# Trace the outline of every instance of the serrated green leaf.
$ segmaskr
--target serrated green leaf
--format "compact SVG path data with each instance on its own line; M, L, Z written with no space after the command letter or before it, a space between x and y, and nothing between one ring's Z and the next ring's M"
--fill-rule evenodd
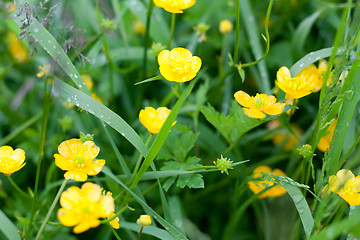
M168 191L170 188L175 182L177 177L172 177L168 179L167 179L163 185L163 189L166 191Z
M181 161L184 161L188 153L195 145L195 143L200 133L198 132L194 134L194 133L190 131L182 135L180 139L177 139L176 143L175 141L173 152L174 151L175 158Z
M201 174L191 174L187 175L183 175L179 176L179 178L177 182L177 186L181 188L183 188L186 186L188 186L190 188L204 188L204 182Z

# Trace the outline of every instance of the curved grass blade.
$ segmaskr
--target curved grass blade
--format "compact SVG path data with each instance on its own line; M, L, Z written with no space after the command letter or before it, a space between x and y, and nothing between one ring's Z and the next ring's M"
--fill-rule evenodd
M205 69L199 72L196 78L192 80L190 84L180 96L174 107L172 109L170 114L167 118L155 140L150 149L148 154L145 158L143 163L139 171L130 187L131 188L135 187L152 162L154 160L160 149L164 143L172 125L175 120L178 113L181 107L184 103L187 97L188 97L196 83L200 78L205 71Z
M146 234L156 237L157 239L166 240L176 240L173 236L166 231L162 229L158 228L154 226L146 226L141 233ZM140 226L135 223L133 223L121 221L121 228L132 230L132 231L137 232L140 230Z
M16 227L2 211L0 209L0 230L4 235L7 239L12 240L20 240L20 236Z
M136 83L133 85L137 85L150 82L163 79L163 76L159 75L151 78L149 78L147 79Z
M69 102L73 103L77 106L85 110L91 114L95 116L113 128L129 141L132 145L140 151L143 156L147 156L148 150L139 136L129 124L121 118L121 117L105 106L91 97L69 85L55 78L55 87L53 91L55 96L60 95Z
M104 168L103 167L102 172L108 176L123 187L144 209L150 215L164 227L176 240L188 240L183 234L172 225L164 219L155 211L149 206L136 194L132 191L121 181L111 172L109 168Z

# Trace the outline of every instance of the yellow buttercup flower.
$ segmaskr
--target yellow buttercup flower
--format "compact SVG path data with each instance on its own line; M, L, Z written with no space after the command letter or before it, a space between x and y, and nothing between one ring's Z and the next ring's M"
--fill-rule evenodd
M228 20L222 20L219 25L219 31L223 34L225 34L231 32L233 28L233 24Z
M277 73L277 78L276 82L277 86L285 92L291 98L297 99L305 96L310 94L314 88L314 84L312 82L305 78L296 76L297 77L292 78L290 72L290 70L286 67L281 67Z
M21 63L26 62L29 60L29 56L28 53L22 44L20 40L17 40L17 36L13 33L12 32L8 32L6 36L6 40L8 47L8 49L11 55L17 62Z
M338 171L336 175L334 175L330 176L329 181L329 187L332 192L336 193L346 201L350 205L360 205L360 176L355 177L353 173L349 170L345 169L342 169Z
M171 112L171 110L170 110L165 107L160 107L155 110L154 108L150 107L145 107L145 109L141 110L139 114L139 119L143 126L153 135L158 133L161 129L164 123ZM172 125L176 125L176 121L175 120Z
M191 52L184 48L175 48L170 51L166 50L161 51L158 56L159 69L161 74L165 79L169 81L180 82L184 82L192 80L196 75L200 68L202 63L200 58L196 56L192 56Z
M152 224L152 220L150 216L148 215L141 215L139 219L137 219L136 223L139 225L143 226L147 226Z
M71 227L74 226L73 231L74 233L78 234L88 230L88 229L97 227L100 223L99 218L106 218L114 215L115 206L114 201L109 191L107 194L103 194L100 186L91 182L87 182L82 185L81 189L75 186L70 187L60 195L60 202L61 208L57 211L57 216L59 220L63 225ZM118 224L114 226L118 228Z
M176 13L183 13L183 10L189 8L195 4L196 2L196 0L154 0L155 5L159 7L164 8L167 12Z
M330 144L332 140L335 129L337 122L337 118L335 118L333 122L330 125L327 130L325 135L320 139L318 144L317 147L320 151L325 152L327 151L330 146Z
M322 78L319 77L319 71L317 67L313 64L310 64L301 70L296 77L300 78L301 79L305 79L313 85L313 87L312 91L314 92L318 92L322 87Z
M88 176L97 175L102 169L105 164L105 160L102 159L93 161L99 153L100 149L93 141L87 141L83 143L81 140L75 138L63 142L59 145L58 150L59 154L54 154L56 166L63 170L68 171L63 175L67 179L72 179L76 181L83 181L87 180Z
M270 167L262 165L254 169L253 173L253 177L255 178L259 178L263 177L263 172L266 173L271 173L278 176L287 176L284 172L279 169L275 169L272 171ZM269 186L273 186L275 184L271 181L265 180L262 180L258 181L250 181L248 182L250 190L255 194L259 193L267 187ZM277 185L258 196L258 198L275 197L281 196L282 195L286 193L286 191L282 186L278 185Z
M243 106L244 113L248 116L252 118L257 118L257 119L266 117L265 113L269 115L277 115L282 113L285 105L285 103L277 103L275 97L271 95L263 94L259 94L257 93L255 97L250 96L246 93L243 91L239 91L234 94L235 99L238 103Z
M0 172L5 173L3 174L7 176L19 170L26 164L25 161L25 154L24 150L20 149L13 150L13 148L9 146L3 146L1 147L0 148Z

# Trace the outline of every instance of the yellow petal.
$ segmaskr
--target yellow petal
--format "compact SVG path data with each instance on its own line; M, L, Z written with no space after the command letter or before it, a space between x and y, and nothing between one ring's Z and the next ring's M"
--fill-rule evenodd
M78 224L81 220L81 216L76 213L78 212L75 211L63 208L60 208L57 213L57 217L61 223L65 226L74 226Z
M83 196L87 198L90 201L94 201L92 202L99 201L102 194L102 190L100 186L96 184L89 182L87 182L82 185L81 189Z
M9 146L3 146L1 147L0 148L0 157L4 157L2 158L8 157L10 158L12 156L13 152L13 148Z
M84 151L84 157L88 158L93 159L97 157L100 151L100 148L98 146L97 147L93 141L87 141L83 143Z
M74 186L70 187L66 190L67 191L62 192L60 199L60 204L63 208L70 209L75 207L77 206L73 204L76 204L81 198L81 193L79 188Z
M244 107L249 108L253 108L255 104L254 99L251 97L245 92L240 90L234 94L234 97L238 103Z
M170 63L170 51L168 50L163 50L159 53L158 58L158 63L160 66L165 65L169 65Z
M101 172L102 168L105 164L105 160L101 159L100 160L92 161L91 163L87 165L85 170L87 174L91 176L96 175Z
M269 115L277 115L282 113L285 106L285 103L276 103L271 106L267 108L262 109L263 111L264 112Z
M76 235L77 234L87 231L89 228L93 228L98 226L99 224L100 226L100 221L98 219L94 219L93 218L89 219L85 219L76 226L74 227L73 231Z
M82 153L84 149L83 144L81 141L82 140L76 139L75 138L63 142L59 145L58 150L59 154L65 157L65 158L72 159L77 156L78 156L81 151Z
M88 177L87 174L79 171L74 170L71 170L67 171L64 175L65 179L72 179L76 181L86 181Z
M55 160L55 165L61 169L61 170L65 170L66 171L71 169L72 167L73 169L73 164L66 158L58 154L54 154Z
M257 109L243 108L245 114L249 117L258 119L265 118L266 116L265 114Z

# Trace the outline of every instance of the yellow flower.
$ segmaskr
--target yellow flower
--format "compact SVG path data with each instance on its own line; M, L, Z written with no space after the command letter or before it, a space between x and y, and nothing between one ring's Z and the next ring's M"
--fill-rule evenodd
M139 119L143 126L153 135L159 133L164 123L171 112L171 110L170 110L165 107L160 107L155 110L154 108L150 107L145 107L145 109L141 110L139 114ZM176 124L175 120L172 125L172 126Z
M26 163L24 162L25 160L25 152L21 149L19 149L13 150L13 148L9 146L3 146L1 147L0 148L0 172L5 173L3 174L7 176L21 169Z
M222 20L220 23L219 27L219 31L223 34L225 34L231 32L233 28L233 24L228 20Z
M345 169L342 169L338 171L336 175L334 175L330 176L329 181L329 186L331 191L338 194L341 197L350 205L360 205L360 176L355 177L353 173L349 170Z
M50 74L51 69L51 65L47 64L48 65L39 66L40 72L36 74L38 75L35 75L39 78L43 77L44 76L49 76Z
M288 95L292 98L297 99L305 96L310 94L314 88L314 84L305 78L300 77L296 76L297 77L291 78L290 70L286 67L281 67L277 73L277 79L276 83L279 88L281 89Z
M314 64L310 64L301 70L296 77L300 78L301 79L305 79L313 85L313 87L312 91L314 92L318 92L322 87L322 81L323 79L319 77L319 71Z
M88 175L97 175L102 169L105 164L105 160L102 159L93 161L94 157L95 159L99 153L100 149L93 141L87 141L83 143L81 140L75 138L63 142L59 145L58 150L59 154L54 154L56 166L63 170L68 171L63 175L67 179L72 179L76 181L84 181L88 179Z
M184 82L192 80L196 75L200 68L202 63L200 58L196 56L192 56L191 52L184 48L175 48L170 51L166 50L161 51L158 56L159 69L162 76L169 81Z
M335 129L337 122L337 118L335 118L333 122L330 125L327 130L325 135L321 138L317 146L318 149L323 152L326 152L330 146L330 144L332 140Z
M275 169L271 172L271 168L267 166L261 165L254 169L253 173L253 177L255 178L259 178L263 177L263 172L267 173L271 173L278 176L286 176L286 174L279 169ZM273 186L275 184L271 181L265 180L262 180L258 181L250 181L248 182L250 190L255 194L256 194L260 192L269 186ZM286 190L282 187L283 186L277 185L258 196L258 198L275 197L277 197L282 195L286 193Z
M154 0L155 5L159 7L164 8L167 12L176 13L183 13L182 9L183 10L189 8L195 4L196 2L196 0Z
M71 227L74 226L73 232L77 234L84 232L91 228L97 227L100 223L99 218L105 218L113 214L115 209L114 200L109 192L106 195L102 193L102 190L100 186L91 182L87 182L82 185L81 189L75 186L70 187L65 191L61 194L60 201L61 208L57 211L57 216L59 220L63 225Z
M11 55L16 61L20 63L28 61L29 59L28 53L22 44L20 40L17 40L17 36L13 33L12 32L8 32L6 39L8 47L8 49Z
M269 115L277 115L282 113L285 105L285 103L277 103L275 97L271 95L263 94L259 94L257 93L255 97L250 96L246 93L243 91L239 91L234 94L235 99L238 103L243 106L244 113L248 116L252 118L257 118L257 119L266 117L265 113Z
M134 31L136 34L145 35L146 28L145 27L139 19L136 19L133 23L133 27Z
M147 226L152 224L152 220L150 216L148 215L141 215L139 219L137 219L137 224L143 226Z

